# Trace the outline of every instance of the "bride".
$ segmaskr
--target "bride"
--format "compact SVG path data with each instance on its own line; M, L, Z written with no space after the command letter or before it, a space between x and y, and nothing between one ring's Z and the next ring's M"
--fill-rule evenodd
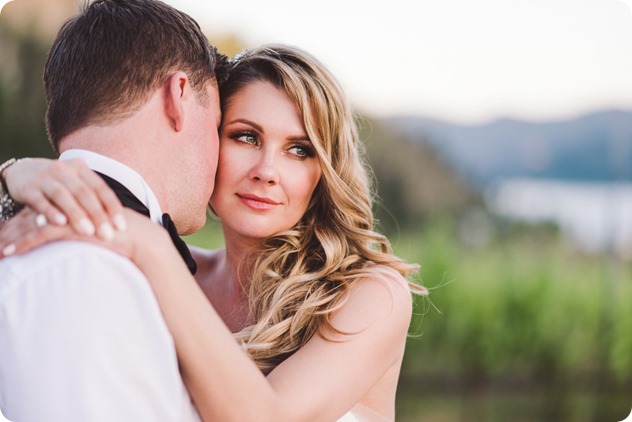
M407 279L418 268L393 255L387 238L373 230L372 201L368 174L363 165L353 113L333 76L312 56L292 47L273 45L247 51L233 61L228 79L220 85L223 120L220 131L220 154L216 185L209 205L221 221L226 247L215 251L193 249L199 270L193 279L164 230L132 211L124 211L129 228L108 245L131 258L149 279L175 343L183 377L203 421L394 420L396 391L412 310L411 292L425 295L428 291ZM22 212L8 224L20 229L2 230L0 251L12 242L17 253L46 241L70 236L70 225L37 227L32 222L39 209ZM43 166L39 160L24 160L8 169L13 177L7 180L10 192L20 192L17 180L31 180L32 171ZM54 178L59 167L46 164L43 172ZM64 207L60 206L69 216L78 214Z

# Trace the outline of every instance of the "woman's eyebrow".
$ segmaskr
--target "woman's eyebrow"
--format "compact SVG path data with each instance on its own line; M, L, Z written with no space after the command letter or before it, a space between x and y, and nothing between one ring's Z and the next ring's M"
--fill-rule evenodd
M227 123L228 125L236 123L241 123L249 125L261 132L264 132L262 127L258 124L247 119L239 118L231 121Z
M297 136L289 136L287 139L291 141L302 141L310 143L312 143L310 138L306 135L299 135Z
M242 118L238 118L230 121L226 125L234 124L236 123L240 123L249 125L253 127L261 133L265 133L263 127L256 123L250 120ZM297 135L295 136L291 136L287 137L288 140L293 141L302 141L311 143L310 138L306 135Z

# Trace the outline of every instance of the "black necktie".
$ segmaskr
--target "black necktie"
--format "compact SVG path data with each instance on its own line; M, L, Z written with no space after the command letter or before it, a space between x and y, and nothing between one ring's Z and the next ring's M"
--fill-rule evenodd
M115 193L124 206L148 217L150 216L149 209L123 185L117 181L106 175L96 172ZM186 243L179 237L175 225L168 214L163 214L162 219L163 226L168 232L173 242L186 264L192 274L195 275L197 267L196 263L191 254Z
M175 225L170 218L169 214L166 213L162 215L162 219L163 227L165 227L169 234L175 246L180 254L184 260L192 275L196 275L195 274L197 270L197 265L190 252L186 243L179 237L177 229Z

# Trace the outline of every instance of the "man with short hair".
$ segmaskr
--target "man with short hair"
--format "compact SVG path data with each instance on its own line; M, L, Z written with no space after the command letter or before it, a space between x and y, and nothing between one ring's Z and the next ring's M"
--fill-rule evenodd
M218 153L218 127L221 119L218 86L225 58L210 45L195 21L185 14L157 0L95 0L62 27L50 51L44 74L47 103L47 126L50 139L63 160L82 160L114 189L124 205L137 210L161 225L175 223L181 234L189 234L204 226L208 201L212 193ZM199 419L180 377L174 344L146 278L130 261L98 245L77 241L57 241L20 256L0 259L0 409L10 421L190 421ZM80 227L86 234L96 231L108 238L114 229L107 223L95 228L86 219ZM179 239L174 240L194 273L196 267Z

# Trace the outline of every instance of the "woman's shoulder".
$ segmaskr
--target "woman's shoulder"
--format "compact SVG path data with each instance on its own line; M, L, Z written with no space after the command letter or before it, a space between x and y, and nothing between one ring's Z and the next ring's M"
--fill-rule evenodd
M383 282L390 286L397 285L401 288L408 293L410 293L410 290L407 279L401 275L402 274L390 266L377 264L369 267L370 274L375 275L372 277L368 277L368 279L373 279L376 281Z
M381 300L395 304L401 304L412 303L411 291L407 280L397 270L385 265L374 265L368 269L368 274L358 280L352 285L351 290L353 292L360 290L370 291L374 295L378 296Z
M371 268L368 274L352 283L347 300L340 312L342 321L352 331L367 324L374 325L384 325L396 330L399 328L406 333L412 314L412 295L406 279L391 267L377 265Z

